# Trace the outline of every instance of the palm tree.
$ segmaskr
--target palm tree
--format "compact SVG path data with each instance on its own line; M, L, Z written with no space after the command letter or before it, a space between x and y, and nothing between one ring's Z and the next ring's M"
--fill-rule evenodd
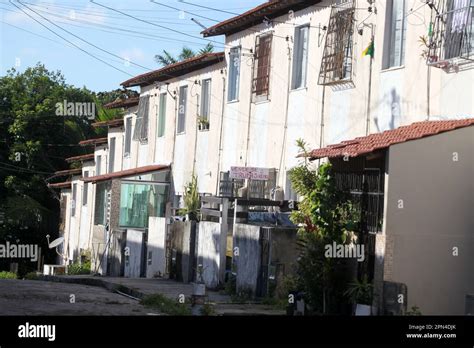
M165 66L176 63L177 61L177 59L173 57L170 53L165 50L163 50L163 55L155 55L155 60L163 66Z
M191 49L187 47L183 47L181 52L177 58L173 56L164 49L162 54L155 55L155 59L160 65L165 66L172 64L197 56L204 54L213 52L214 48L213 44L208 42L208 44L197 52L196 52Z

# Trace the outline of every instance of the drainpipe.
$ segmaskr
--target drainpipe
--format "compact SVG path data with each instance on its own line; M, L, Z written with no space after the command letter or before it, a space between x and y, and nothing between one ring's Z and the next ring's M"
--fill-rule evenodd
M373 58L371 55L370 60L369 77L368 96L367 109L366 130L366 135L369 135L370 130L371 112L371 98L372 80L373 62ZM374 38L374 25L370 23L371 31L371 44L375 45Z
M223 83L222 102L221 118L220 122L219 141L218 159L217 164L217 171L216 176L217 174L216 187L216 195L220 194L219 193L219 186L218 188L220 178L221 160L222 153L223 149L222 138L223 130L223 126L225 111L226 89L226 79L224 71L223 70L223 75L222 79Z
M431 117L430 112L431 114L430 103L431 85L431 67L432 66L428 65L427 76L427 120L429 121Z
M248 163L248 154L249 150L250 134L251 116L252 104L253 90L254 70L255 70L254 63L254 57L252 54L251 61L252 59L252 64L250 84L250 100L248 114L248 118L247 137L246 146L245 161L245 165L243 166L247 167Z
M173 165L174 161L175 148L176 140L176 133L177 121L178 105L177 90L174 91L174 95L169 91L168 86L169 88L169 82L167 85L167 93L174 99L175 103L174 114L174 118L173 123L175 127L174 126L173 135L173 143L171 161L171 165Z
M197 147L198 129L198 125L199 107L199 93L197 93L196 96L196 125L195 136L194 149L193 162L192 173L194 176L195 172L196 160L197 151Z
M321 114L320 133L320 139L319 148L322 148L323 146L324 132L325 123L324 125L325 119L325 95L326 87L327 86L323 85L322 97L321 106ZM318 166L320 166L321 160L322 159L318 159Z
M285 115L284 130L280 160L279 169L279 174L283 174L283 162L284 154L286 147L286 142L288 125L289 109L289 104L291 88L291 64L292 60L291 55L291 50L289 42L290 38L291 37L287 37L288 49L288 77L287 82L288 88L287 92L286 105ZM279 178L283 178L283 176L284 175L279 175ZM284 182L281 182L282 187L284 186Z

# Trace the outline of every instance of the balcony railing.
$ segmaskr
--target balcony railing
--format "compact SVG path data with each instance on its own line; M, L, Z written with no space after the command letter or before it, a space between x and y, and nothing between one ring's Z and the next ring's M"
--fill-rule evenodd
M432 18L428 49L427 60L428 65L449 70L456 70L463 66L469 65L469 67L474 64L474 0L441 0L431 3L433 13Z

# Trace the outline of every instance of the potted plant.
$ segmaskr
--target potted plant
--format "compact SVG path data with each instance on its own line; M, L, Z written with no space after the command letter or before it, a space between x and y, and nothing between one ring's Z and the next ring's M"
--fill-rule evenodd
M208 130L209 128L209 120L206 118L208 117L198 116L198 129L202 131L203 130Z
M179 212L180 215L185 215L188 221L197 221L198 219L199 208L200 202L200 198L198 190L198 186L197 177L193 175L190 182L185 185L183 198L184 202L184 208L180 209Z
M355 316L366 316L370 315L374 313L376 309L372 306L373 298L373 285L368 281L367 276L364 276L362 280L357 280L350 284L350 288L344 293L351 301L355 306Z

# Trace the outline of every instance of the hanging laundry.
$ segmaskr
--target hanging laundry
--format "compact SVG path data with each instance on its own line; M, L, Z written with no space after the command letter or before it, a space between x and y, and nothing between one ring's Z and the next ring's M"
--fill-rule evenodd
M467 25L470 11L470 6L471 0L453 0L452 19L451 30L452 28L452 33L462 33Z

